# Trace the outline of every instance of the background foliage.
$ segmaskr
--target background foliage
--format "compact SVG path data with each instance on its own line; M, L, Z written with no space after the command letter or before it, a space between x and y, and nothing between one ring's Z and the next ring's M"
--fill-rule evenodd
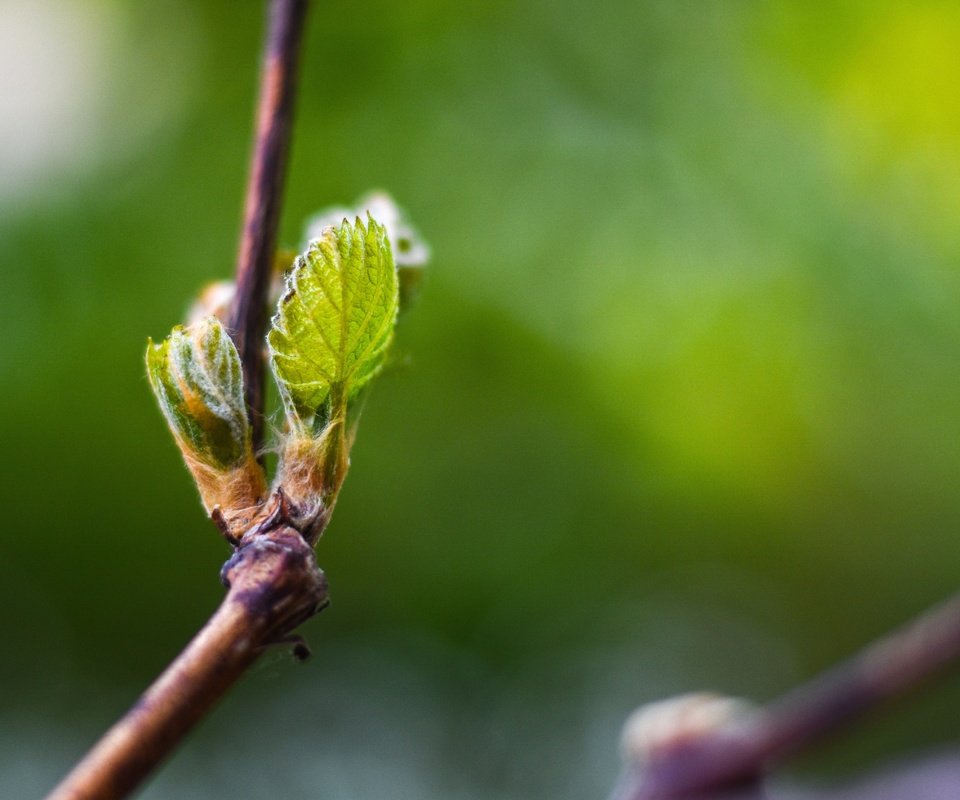
M382 185L405 204L434 247L435 261L420 305L399 326L406 365L379 380L365 413L349 479L318 556L331 581L334 605L306 627L317 657L302 667L273 654L204 726L143 796L331 798L600 798L615 777L617 728L634 704L675 692L707 687L760 699L772 696L954 589L960 552L960 304L960 8L949 2L600 1L588 4L371 0L363 5L316 2L310 22L282 239L295 244L308 214ZM48 787L178 650L219 600L217 569L228 553L203 513L150 394L141 360L146 337L165 335L202 283L231 274L246 167L262 18L259 3L1 0L0 13L0 434L7 508L0 560L0 796L35 797ZM811 775L845 772L955 736L960 687L951 681L801 765Z

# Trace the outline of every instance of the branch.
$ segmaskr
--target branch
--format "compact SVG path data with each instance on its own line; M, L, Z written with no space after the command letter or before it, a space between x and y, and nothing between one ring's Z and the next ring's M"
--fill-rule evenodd
M326 582L315 561L313 550L298 532L279 520L276 527L261 530L226 563L222 577L230 590L216 613L170 666L49 796L46 800L118 800L127 796L166 756L269 645L282 643L291 630L326 605Z
M299 57L307 0L271 0L270 20L263 59L255 139L246 197L243 227L236 269L236 290L229 325L243 365L245 390L250 411L254 452L259 451L263 442L264 380L265 367L262 351L267 319L267 297L276 245L276 239L291 131Z
M137 787L269 645L290 642L289 633L327 604L326 580L317 566L312 547L292 522L284 495L277 491L239 542L235 553L222 570L222 578L229 591L216 613L186 648L128 712L49 795L48 800L121 800ZM236 276L237 289L230 323L242 362L255 448L261 445L263 421L264 342L266 306L291 126L296 72L307 0L272 0L263 62L257 127Z
M875 642L859 654L743 720L708 731L698 738L682 740L677 747L667 740L667 746L651 754L648 763L631 767L614 796L617 800L670 800L755 782L766 770L792 755L806 749L863 717L866 713L920 685L960 659L960 594L922 615L899 630Z

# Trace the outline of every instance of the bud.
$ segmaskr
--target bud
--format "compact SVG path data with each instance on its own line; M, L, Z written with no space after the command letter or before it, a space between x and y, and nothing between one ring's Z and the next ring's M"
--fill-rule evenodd
M755 706L747 701L712 693L703 692L682 695L642 706L627 719L621 737L621 751L625 761L636 767L644 767L687 747L720 731L733 733L742 725L753 718Z
M244 399L241 363L235 346L218 319L212 315L186 328L177 326L164 341L158 344L149 343L146 356L148 376L158 403L184 459L196 482L205 508L211 514L217 508L231 528L239 526L254 513L266 490L263 473L252 452L251 435Z

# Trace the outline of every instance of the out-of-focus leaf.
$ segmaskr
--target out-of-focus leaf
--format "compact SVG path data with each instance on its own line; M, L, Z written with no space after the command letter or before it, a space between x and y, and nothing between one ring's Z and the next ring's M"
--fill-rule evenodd
M231 280L225 280L211 283L205 286L187 312L186 322L188 326L203 323L209 317L214 316L222 323L227 323L228 316L235 294L235 283Z
M409 308L418 293L424 270L431 257L430 248L411 221L405 210L398 205L389 194L383 191L374 191L359 199L353 208L334 207L321 210L308 221L306 227L306 238L308 243L321 235L325 227L338 224L342 219L370 215L385 228L398 273L401 313Z

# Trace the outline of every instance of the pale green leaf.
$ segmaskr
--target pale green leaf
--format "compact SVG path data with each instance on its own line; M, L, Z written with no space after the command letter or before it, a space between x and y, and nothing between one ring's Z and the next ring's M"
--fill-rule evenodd
M242 371L238 353L231 339L217 318L211 316L186 328L176 327L167 339L158 344L149 343L146 357L149 379L162 411L184 456L218 470L232 469L250 461L251 437L243 393Z
M371 216L385 228L397 270L399 285L399 305L401 314L410 308L419 292L423 279L425 268L431 257L431 248L412 223L406 211L396 203L388 193L378 190L367 194L359 199L353 208L333 207L321 210L308 220L306 227L306 238L308 242L320 236L326 227L339 224L342 219L349 218Z
M325 228L294 263L268 335L270 359L290 419L306 430L316 429L328 416L346 414L346 405L380 369L392 337L398 306L398 281L391 250L384 228L369 216L366 224L360 219Z

